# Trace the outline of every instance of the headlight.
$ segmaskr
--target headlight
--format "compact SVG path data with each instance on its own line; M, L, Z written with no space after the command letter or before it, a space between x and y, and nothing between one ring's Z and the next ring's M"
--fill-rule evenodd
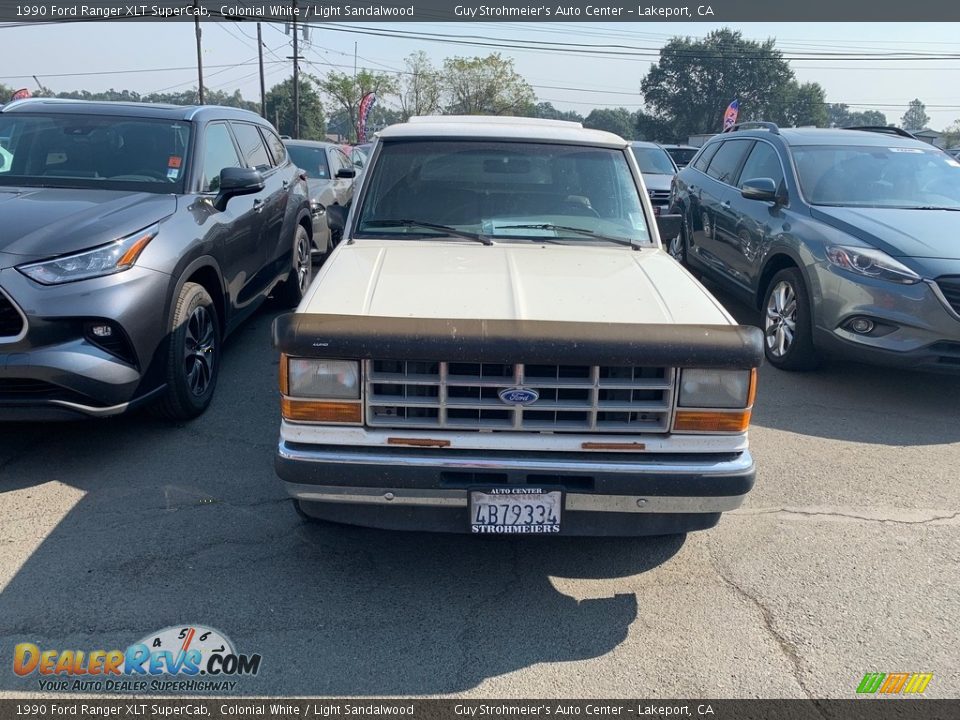
M52 285L93 278L121 272L132 267L145 247L158 234L159 226L154 225L119 240L85 251L35 263L18 266L17 269L26 276L44 285Z
M747 408L751 403L751 382L752 372L747 370L695 369L684 369L682 373L679 400L680 407L695 408Z
M841 246L829 246L826 251L827 257L831 263L839 267L857 274L903 284L914 284L920 281L921 277L899 262L882 251L872 248Z
M359 363L355 361L327 360L303 358L288 358L287 379L287 389L286 394L292 397L335 399L360 399L360 384Z

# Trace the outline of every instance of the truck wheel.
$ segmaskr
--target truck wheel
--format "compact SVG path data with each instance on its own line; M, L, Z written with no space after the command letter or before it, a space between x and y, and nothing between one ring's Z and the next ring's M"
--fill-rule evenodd
M154 406L155 412L168 419L176 421L188 420L198 416L204 412L212 400L219 372L220 358L220 330L216 309L212 299L204 287L198 284L189 282L184 284L175 304L169 335L169 348L167 353L165 375L167 390Z
M293 247L293 265L287 278L278 290L275 297L281 306L287 308L295 308L303 298L312 280L312 247L309 235L303 225L297 225Z
M785 370L807 370L817 366L818 359L812 338L812 315L808 292L802 275L797 268L786 268L775 274L768 285L762 306L763 312L764 347L766 359L777 368Z

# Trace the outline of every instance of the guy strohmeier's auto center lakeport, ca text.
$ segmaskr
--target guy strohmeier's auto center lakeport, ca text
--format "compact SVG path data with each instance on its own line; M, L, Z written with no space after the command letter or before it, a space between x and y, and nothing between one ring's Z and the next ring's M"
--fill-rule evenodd
M639 5L635 8L600 5L574 6L560 3L545 5L458 5L454 7L454 17L468 19L497 17L521 19L578 18L616 18L627 19L631 17L684 18L710 18L716 15L711 5L661 7ZM305 3L295 8L291 5L222 5L217 10L220 16L237 18L290 19L306 20L317 19L373 17L415 17L414 5L356 4L329 5ZM211 18L212 13L208 7L187 5L178 7L163 5L95 5L63 3L16 5L16 16L22 18L84 18L99 19L168 18L179 19L191 17Z

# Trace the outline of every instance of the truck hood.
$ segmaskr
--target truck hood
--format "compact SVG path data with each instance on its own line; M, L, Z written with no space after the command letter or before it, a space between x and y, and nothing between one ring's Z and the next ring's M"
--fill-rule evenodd
M648 247L641 250L597 245L542 245L538 243L502 243L492 246L449 240L359 240L351 244L341 244L326 263L300 311L309 313L420 318L465 318L499 320L561 320L592 323L699 324L731 325L735 323L719 302L666 253Z
M59 255L101 245L146 227L173 213L176 208L176 198L171 195L100 190L57 188L5 188L0 188L0 259L16 258L17 262Z
M674 175L644 173L642 174L645 187L649 190L666 191L670 191Z
M895 257L930 258L960 260L960 212L945 210L916 210L889 208L854 208L817 206L811 209L812 216Z

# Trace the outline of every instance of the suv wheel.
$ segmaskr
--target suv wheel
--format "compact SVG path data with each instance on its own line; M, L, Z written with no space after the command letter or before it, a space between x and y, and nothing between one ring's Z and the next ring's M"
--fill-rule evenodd
M278 290L276 297L279 303L284 307L292 308L297 306L304 296L312 280L312 244L306 229L301 225L297 225L293 248L293 266L287 278Z
M220 332L216 309L211 297L201 285L189 282L184 284L175 304L169 335L169 345L165 372L167 387L164 394L155 407L158 413L171 420L189 420L202 414L210 404L217 381L220 362Z
M787 268L776 273L768 285L763 302L764 349L767 360L775 367L786 370L800 370L811 369L817 365L817 358L812 339L812 322L809 297L802 275L797 268Z
M687 265L687 259L686 255L687 251L685 226L686 227L685 215L681 222L681 226L677 236L671 239L668 244L668 253L678 262L685 266Z

